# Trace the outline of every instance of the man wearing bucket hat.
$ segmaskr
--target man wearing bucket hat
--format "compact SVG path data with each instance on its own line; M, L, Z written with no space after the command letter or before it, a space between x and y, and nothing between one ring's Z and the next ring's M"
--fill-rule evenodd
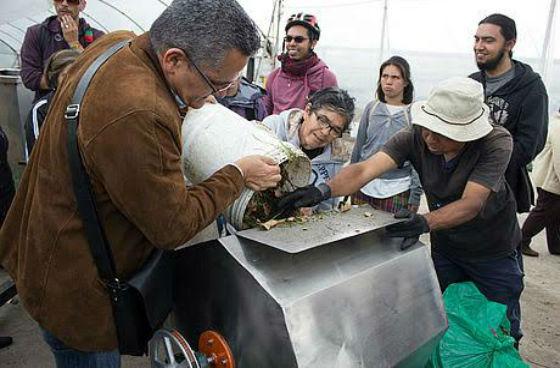
M286 35L284 39L285 52L278 57L281 63L281 67L276 69L267 76L266 87L267 95L264 99L268 114L277 114L292 108L304 109L307 103L308 96L317 91L330 87L337 87L337 81L335 75L329 70L327 65L320 59L314 51L321 33L317 19L313 14L298 13L290 16L285 27Z
M430 212L424 214L402 213L394 215L406 221L386 227L388 235L393 237L414 238L429 232L431 237L432 257L442 291L452 283L472 280L488 299L507 305L507 314L511 324L511 334L518 342L521 337L519 299L523 288L522 273L516 258L516 248L520 240L520 231L515 212L515 199L504 177L513 146L511 136L505 128L491 125L488 120L489 108L485 105L482 84L468 78L452 78L441 83L432 91L428 99L414 104L412 110L413 126L400 131L378 152L365 161L347 166L327 184L299 189L283 198L280 205L290 204L296 207L307 207L320 202L326 198L351 194L373 179L409 160L418 173L427 198Z

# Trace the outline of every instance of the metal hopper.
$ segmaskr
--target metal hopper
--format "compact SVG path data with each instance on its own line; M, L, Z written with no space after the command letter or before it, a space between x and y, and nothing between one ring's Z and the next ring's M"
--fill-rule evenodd
M340 367L423 367L447 325L441 294L428 250L420 242L403 252L399 250L400 239L385 238L383 227L396 221L391 214L364 208L357 208L345 213L327 214L306 223L264 231L253 229L240 232L236 235L182 249L175 286L176 300L174 315L176 327L193 345L202 332L211 329L223 334L230 346L238 368Z

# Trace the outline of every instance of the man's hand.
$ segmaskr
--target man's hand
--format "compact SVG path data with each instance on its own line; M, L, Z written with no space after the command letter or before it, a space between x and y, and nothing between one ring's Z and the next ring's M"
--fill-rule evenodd
M387 235L391 237L401 237L408 238L417 237L421 235L430 231L428 223L424 216L412 212L407 209L402 209L394 215L395 218L400 219L407 219L407 221L394 224L390 225L386 227Z
M213 104L217 104L218 102L214 95L210 95L206 97L205 102L208 103Z
M83 49L79 41L78 29L78 25L70 15L64 14L60 20L63 37L70 47L77 49Z
M42 76L40 82L40 89L45 90L49 90L50 88L48 84L48 83L47 79L46 74L42 74Z
M323 182L316 187L312 185L300 188L288 194L281 198L278 204L278 208L290 208L295 209L303 207L312 207L331 197L331 191L328 185Z
M250 189L256 191L262 191L267 189L276 187L281 178L279 165L272 159L266 156L254 155L242 158L234 163L236 164L242 171L246 186Z

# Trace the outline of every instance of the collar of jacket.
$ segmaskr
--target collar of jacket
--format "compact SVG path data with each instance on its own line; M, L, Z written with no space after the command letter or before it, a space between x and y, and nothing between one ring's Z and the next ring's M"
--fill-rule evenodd
M147 57L150 62L151 66L165 84L171 96L176 103L182 116L187 112L188 108L187 104L178 96L174 90L169 84L164 74L157 54L153 48L150 40L149 31L139 36L134 39L131 46L132 51L138 54L142 54Z
M49 32L62 34L62 30L60 22L58 20L56 15L54 15L45 19L45 20L42 24ZM91 28L84 18L79 18L78 32L79 36L83 36L86 29Z

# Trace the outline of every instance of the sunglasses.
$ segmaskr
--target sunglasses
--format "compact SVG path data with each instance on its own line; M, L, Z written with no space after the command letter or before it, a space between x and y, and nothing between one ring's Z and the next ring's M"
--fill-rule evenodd
M211 80L201 70L192 60L188 55L188 54L184 49L180 48L179 48L185 55L191 64L200 76L210 88L212 91L211 95L212 94L214 95L222 93L229 89L234 84L237 79L237 78L233 81L228 83L228 84L221 88L217 88Z
M78 5L80 2L80 0L66 0L67 4L72 5ZM54 0L55 3L61 3L65 0Z
M300 43L304 42L304 41L309 39L309 38L302 36L289 36L289 35L284 37L284 41L287 43L291 42L292 40L296 42L296 43Z
M328 133L332 136L338 138L342 137L343 133L343 129L339 127L334 125L325 115L321 115L316 112L313 112L317 118L317 120L322 129L329 129Z

